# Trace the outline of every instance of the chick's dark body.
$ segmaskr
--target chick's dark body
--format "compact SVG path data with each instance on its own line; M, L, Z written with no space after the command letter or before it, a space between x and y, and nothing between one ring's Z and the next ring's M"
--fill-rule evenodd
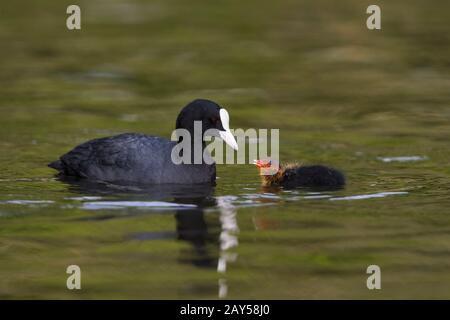
M345 185L345 177L339 170L321 165L312 165L310 166L298 166L287 168L284 171L279 182L280 185L287 188L304 187L339 187Z

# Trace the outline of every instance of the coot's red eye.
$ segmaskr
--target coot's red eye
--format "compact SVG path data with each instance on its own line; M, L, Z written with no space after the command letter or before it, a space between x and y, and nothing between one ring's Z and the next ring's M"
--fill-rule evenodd
M217 125L217 124L219 120L218 118L211 118L210 120L212 124Z

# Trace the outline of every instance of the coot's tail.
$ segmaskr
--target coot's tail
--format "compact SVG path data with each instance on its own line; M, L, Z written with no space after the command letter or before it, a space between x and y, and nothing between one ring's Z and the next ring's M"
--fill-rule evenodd
M61 161L62 160L58 160L54 161L48 164L48 167L55 169L59 171L63 171L64 167L63 169L63 165Z

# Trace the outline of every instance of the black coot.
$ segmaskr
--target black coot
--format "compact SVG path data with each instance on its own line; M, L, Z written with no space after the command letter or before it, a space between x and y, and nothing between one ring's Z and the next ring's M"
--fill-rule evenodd
M125 133L120 135L92 140L79 145L56 161L52 162L48 166L59 171L61 175L81 177L99 181L145 184L160 184L164 183L179 184L212 183L216 178L215 164L200 159L200 164L177 164L172 161L172 150L177 143L164 138L135 133ZM229 116L226 110L214 102L203 99L197 99L190 103L182 109L176 120L176 129L186 129L192 137L192 146L194 142L194 121L201 121L201 135L209 129L210 135L220 136L229 145L237 151L237 143L229 128ZM202 138L202 151L206 146Z
M267 187L274 186L279 186L287 188L306 187L337 188L341 187L345 185L345 177L339 170L329 167L321 165L302 166L295 164L278 165L270 160L255 160L255 164L260 171L263 186ZM263 169L269 169L272 168L277 168L277 171L272 174L264 174Z

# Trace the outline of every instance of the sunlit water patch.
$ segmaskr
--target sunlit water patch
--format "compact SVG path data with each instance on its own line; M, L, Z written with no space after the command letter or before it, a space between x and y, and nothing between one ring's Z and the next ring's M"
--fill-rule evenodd
M97 202L87 202L83 203L82 208L88 210L116 209L133 208L143 208L159 210L170 209L182 209L195 208L197 205L189 204L181 204L168 202L158 201L99 201Z
M395 162L406 162L423 161L429 159L425 156L400 156L398 157L378 157L379 160L386 163Z
M35 205L50 204L54 203L54 201L46 200L9 200L5 201L0 201L0 204L6 204L23 205Z
M81 196L79 197L69 197L65 199L69 200L84 201L90 201L101 200L102 198L103 197L93 196Z
M407 192L378 192L380 193L368 194L358 195L339 197L328 199L332 201L343 200L361 200L375 198L384 198L390 196L402 195L406 195L409 193Z

